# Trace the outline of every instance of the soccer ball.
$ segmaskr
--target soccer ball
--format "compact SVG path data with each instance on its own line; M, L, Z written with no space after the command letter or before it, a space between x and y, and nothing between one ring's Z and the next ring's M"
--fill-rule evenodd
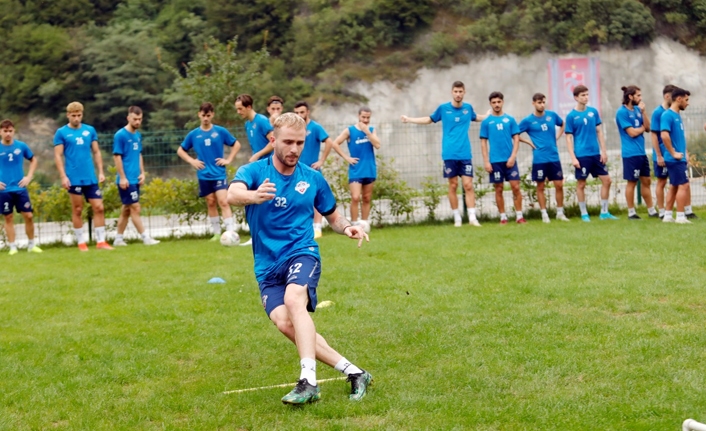
M366 234L371 232L371 226L369 222L360 220L360 225L363 229Z
M221 234L220 241L221 245L229 247L236 246L240 245L240 238L238 234L232 231L227 231Z

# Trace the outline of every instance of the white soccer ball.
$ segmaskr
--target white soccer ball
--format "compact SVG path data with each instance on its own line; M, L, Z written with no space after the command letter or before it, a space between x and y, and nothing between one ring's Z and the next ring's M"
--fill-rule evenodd
M221 236L220 241L221 245L229 247L236 246L240 245L240 238L238 234L232 231L225 231Z
M360 220L360 225L363 229L366 234L371 232L371 226L369 222Z

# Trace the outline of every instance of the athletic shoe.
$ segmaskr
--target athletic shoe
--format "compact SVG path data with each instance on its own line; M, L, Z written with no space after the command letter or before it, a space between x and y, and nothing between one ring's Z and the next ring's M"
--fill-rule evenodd
M699 217L694 213L690 213L685 215L687 219L699 219Z
M481 225L478 221L477 219L472 219L470 220L469 221L469 225L472 226L477 227L481 227Z
M677 219L676 218L675 223L680 224L689 224L693 223L689 220L685 218L681 219Z
M548 215L542 215L542 220L543 222L549 224L547 223L551 223L551 221Z
M89 251L88 247L86 243L82 243L78 244L78 249L83 252L87 252Z
M125 239L115 239L113 245L115 247L129 246L128 245L124 240Z
M15 255L19 252L18 251L17 249L11 249L9 252L9 254L10 256Z
M516 222L518 224L525 224L528 222L523 218L519 218L521 219L517 219Z
M252 245L252 238L248 239L245 243L241 243L240 246L248 246Z
M322 230L320 229L314 229L314 239L317 239L322 237Z
M221 235L222 234L216 234L209 240L212 242L216 242L220 241Z
M147 246L155 245L160 243L161 241L155 239L151 237L148 236L143 239L143 244Z
M461 227L462 225L462 219L460 218L455 218L454 221L454 226L457 227Z
M640 215L634 214L635 215L630 215L628 218L628 220L642 220L642 218L638 216Z
M587 214L581 216L581 220L585 222L590 222L591 220L590 221L590 216Z
M508 220L506 219L504 219L500 221L501 226L502 225L506 225L508 224Z
M660 214L656 212L652 214L649 214L648 217L650 218L662 218L658 215Z
M283 397L281 401L285 404L304 404L310 402L314 402L320 400L320 390L318 386L310 385L306 379L300 379L294 389L289 393Z
M351 382L351 393L348 398L353 401L359 401L366 395L367 391L367 387L372 383L373 379L372 375L366 371L362 369L362 373L352 374L348 375L347 382Z
M663 215L659 215L659 219L662 220L663 220L665 216Z
M114 250L114 248L110 246L107 242L103 241L104 242L98 242L96 245L96 249L105 250Z
M561 215L557 215L556 219L560 221L569 222L570 222L570 219L565 216L564 214L559 214ZM590 221L589 219L588 221Z
M665 217L663 217L662 222L667 223L671 223L675 222L674 218L670 217L669 218Z
M609 213L601 213L599 220L617 220L620 219L614 216Z
M43 250L37 246L36 245L32 248L27 250L29 251L27 252L34 253L43 253Z

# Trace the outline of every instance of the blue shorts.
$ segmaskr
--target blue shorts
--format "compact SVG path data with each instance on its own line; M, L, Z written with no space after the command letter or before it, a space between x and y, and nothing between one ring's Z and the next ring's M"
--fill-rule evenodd
M638 181L640 177L650 177L650 166L648 156L636 156L634 157L623 158L623 179L629 181Z
M139 184L130 184L127 189L123 189L118 186L119 195L123 205L129 205L139 203L140 193L140 188Z
M71 186L68 191L70 194L79 195L83 195L86 201L90 199L102 199L102 193L98 185L99 184L90 184L92 185Z
M444 166L443 178L454 178L460 176L464 176L473 177L473 167L471 158L466 160L443 160Z
M493 171L489 175L489 183L502 183L505 181L519 181L520 179L519 170L516 162L512 168L507 168L507 162L502 162L498 163L491 163Z
M204 197L214 193L219 190L226 190L228 187L226 179L218 180L203 180L199 179L199 197Z
M284 297L287 285L292 283L308 287L309 302L307 305L307 311L314 312L317 304L316 288L317 288L321 272L321 265L319 259L311 255L300 255L292 257L288 260L278 269L268 275L266 279L262 280L259 284L260 293L263 306L268 317L274 309L284 304Z
M596 156L578 157L577 158L581 167L581 168L575 170L575 176L577 180L583 180L587 179L589 174L596 178L605 175L609 175L606 169L604 164L600 160L600 155L594 155Z
M685 184L689 182L688 175L688 169L686 161L680 161L676 162L666 162L670 184L677 186L680 185Z
M33 212L28 191L24 188L23 190L11 191L6 191L0 192L0 210L4 216L12 214L14 208L19 213L23 212L28 213Z
M363 186L374 183L376 179L377 178L359 178L355 179L349 179L349 184L354 183L359 183L363 185Z
M538 163L532 165L532 181L539 182L544 182L545 180L554 181L558 181L563 180L563 172L561 162L549 162L545 163Z
M655 177L659 179L668 179L669 175L667 166L661 167L658 165L656 161L654 163L654 169Z

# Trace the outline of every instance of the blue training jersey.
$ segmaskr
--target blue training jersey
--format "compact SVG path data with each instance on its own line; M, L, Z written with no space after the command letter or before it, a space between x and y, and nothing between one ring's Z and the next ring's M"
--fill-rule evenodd
M360 130L355 126L348 127L349 135L349 143L348 145L350 156L359 159L355 165L349 165L349 179L377 178L375 153L372 144L365 133ZM371 134L375 128L369 127Z
M673 148L677 152L684 153L684 157L680 160L674 159L669 151L665 151L663 155L665 162L675 162L686 161L686 142L683 122L680 114L668 108L662 115L660 122L660 130L669 132Z
M653 133L656 133L658 140L660 151L663 157L664 157L667 152L661 137L661 115L667 110L660 104L653 112L651 119L651 129ZM657 163L657 153L653 150L653 161Z
M307 133L304 147L301 154L299 161L304 164L310 166L318 161L322 142L330 137L320 124L312 120L311 119L307 125Z
M490 115L481 123L480 132L480 139L488 139L490 163L498 163L508 161L512 154L513 148L513 136L520 133L518 125L514 118L506 114L500 116Z
M266 135L270 132L274 130L268 118L261 114L256 114L253 121L246 121L245 126L246 130L253 153L254 154L262 150L270 142ZM263 157L260 159L269 157L269 154Z
M25 143L16 140L10 145L0 144L0 182L5 184L4 192L11 192L25 189L18 184L24 176L23 164L25 159L30 160L34 157L33 153Z
M197 177L201 180L222 180L226 179L226 167L216 165L216 158L224 158L224 145L232 147L237 139L226 129L220 126L213 125L211 129L207 131L202 130L200 127L193 130L187 135L181 146L186 152L193 148L197 155L198 160L203 161L205 165L204 169L197 171Z
M140 166L140 156L142 149L142 144L141 135L138 130L134 133L129 132L124 126L114 135L113 154L121 156L124 173L130 185L139 184ZM120 180L120 175L118 174L115 181L119 184Z
M99 184L98 183L94 167L91 146L93 141L98 141L96 130L91 126L83 124L77 129L73 129L67 124L56 131L54 139L54 146L63 145L64 149L65 165L65 172L72 186Z
M597 110L593 107L587 106L584 111L573 110L567 115L566 122L565 133L573 135L574 141L574 152L576 157L584 157L600 155L600 148L596 131L596 127L602 123Z
M533 164L560 162L560 158L557 146L556 133L556 127L561 127L564 123L560 116L552 111L545 111L543 116L538 117L533 113L528 116L520 122L519 127L520 132L526 132L536 147L533 151Z
M629 109L624 105L616 112L616 122L618 126L621 142L622 157L627 158L646 155L644 133L633 138L627 133L626 129L631 127L636 129L643 126L644 119L641 111L638 106L634 106L634 110Z
M442 160L468 160L472 158L471 147L469 136L469 131L470 123L476 119L476 114L470 104L464 102L460 108L454 107L452 103L451 102L440 105L430 117L434 123L442 120Z
M281 174L273 165L272 157L239 167L233 182L243 182L249 190L256 190L266 179L275 184L276 196L273 200L245 206L245 211L252 235L255 274L258 281L262 281L267 275L274 272L290 258L300 255L311 255L320 259L319 250L311 225L315 209L325 216L334 212L336 208L336 200L328 184L321 173L299 162L293 174L288 176Z

